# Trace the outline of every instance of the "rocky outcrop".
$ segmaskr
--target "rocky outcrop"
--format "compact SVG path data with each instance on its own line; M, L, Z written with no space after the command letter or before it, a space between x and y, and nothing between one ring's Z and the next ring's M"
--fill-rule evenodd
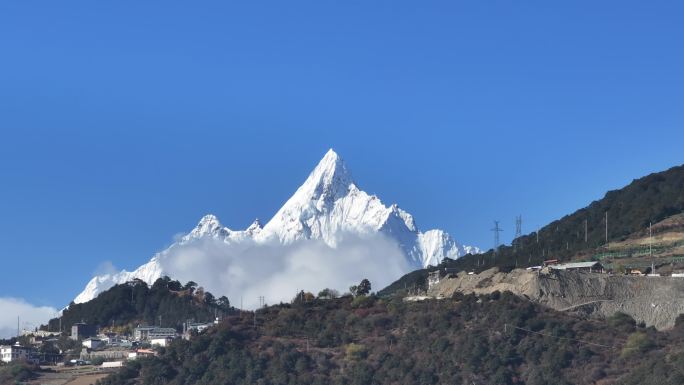
M464 293L487 294L497 291L510 291L516 294L557 310L578 313L593 317L608 317L619 311L628 314L639 322L643 321L647 326L654 326L658 329L671 328L679 314L684 313L684 278L662 277L638 277L592 273L575 271L544 270L537 272L517 269L505 274L494 267L479 274L469 274L462 272L452 277L444 277L428 291L428 295L435 297L449 297L458 292Z

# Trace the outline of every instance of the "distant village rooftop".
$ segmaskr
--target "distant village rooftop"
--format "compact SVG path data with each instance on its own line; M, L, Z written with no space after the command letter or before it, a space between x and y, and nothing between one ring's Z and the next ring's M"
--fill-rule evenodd
M599 262L595 261L590 261L588 262L572 262L560 264L552 264L548 265L549 268L557 270L585 270L591 272L603 272L603 266Z

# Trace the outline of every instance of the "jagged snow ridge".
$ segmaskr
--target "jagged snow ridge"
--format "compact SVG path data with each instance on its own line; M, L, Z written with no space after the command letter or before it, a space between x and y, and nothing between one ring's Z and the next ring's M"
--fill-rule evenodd
M92 278L81 293L74 299L74 303L83 303L92 300L100 293L110 288L115 285L127 282L137 278L142 280L149 284L153 282L164 275L161 266L158 261L159 253L147 263L141 266L133 272L129 272L125 270L115 274L105 274Z
M439 264L445 257L454 259L466 254L481 252L477 247L459 245L449 234L441 230L419 231L412 216L396 205L385 206L377 196L368 194L358 188L343 160L331 148L302 185L265 226L257 220L245 230L235 231L221 225L217 217L213 215L205 215L195 228L178 242L155 256L151 261L132 272L123 271L117 274L111 274L94 277L74 302L79 303L88 301L115 284L138 278L150 284L163 275L159 261L171 248L205 237L213 237L228 243L237 243L249 238L256 242L276 241L286 244L305 239L322 240L333 248L340 231L362 233L380 232L397 241L412 266L418 268Z

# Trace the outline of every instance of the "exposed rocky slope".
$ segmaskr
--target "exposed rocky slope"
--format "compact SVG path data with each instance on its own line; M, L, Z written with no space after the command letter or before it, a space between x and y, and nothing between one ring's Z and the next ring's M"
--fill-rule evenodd
M648 245L649 224L653 223L654 242L670 242L684 238L675 232L682 232L682 218L674 216L684 213L684 164L665 171L656 173L637 179L621 189L607 192L604 197L533 232L515 239L511 245L503 245L495 252L491 249L482 255L467 255L456 260L444 259L439 268L480 272L496 266L507 269L524 264L528 266L540 265L546 259L573 260L586 260L595 255L613 251L612 248L641 246ZM431 266L407 274L378 293L387 295L412 287L424 287L428 273L438 268ZM662 256L670 258L662 263L676 262L671 257L684 258L684 247ZM625 266L644 267L644 260L617 260L616 263ZM608 235L609 245L606 249L606 214L609 222ZM614 262L600 259L604 265ZM648 260L646 264L649 268L652 261ZM642 239L637 243L635 238Z
M602 274L573 271L543 270L538 273L517 268L509 273L500 272L496 267L471 276L463 272L449 278L442 278L438 284L429 289L428 295L436 297L449 297L458 292L465 293L487 294L497 291L509 291L557 310L574 312L594 317L607 317L619 312L627 313L639 322L643 321L648 326L654 326L658 329L667 329L673 326L677 316L684 312L684 278L660 277L638 277Z

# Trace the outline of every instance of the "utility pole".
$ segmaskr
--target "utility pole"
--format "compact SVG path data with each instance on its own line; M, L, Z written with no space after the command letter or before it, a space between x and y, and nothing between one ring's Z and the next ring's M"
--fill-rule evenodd
M651 274L655 274L655 269L653 256L652 251L652 222L649 222L649 253L652 263L651 270Z
M608 211L606 211L605 214L605 237L606 247L608 244Z
M651 257L652 259L652 222L649 222L649 254Z
M516 224L515 237L514 239L515 243L515 249L517 252L520 237L521 239L522 233L522 216L518 215L516 218L515 226Z
M586 218L584 221L584 227L585 236L584 238L586 244L588 240L588 221Z

